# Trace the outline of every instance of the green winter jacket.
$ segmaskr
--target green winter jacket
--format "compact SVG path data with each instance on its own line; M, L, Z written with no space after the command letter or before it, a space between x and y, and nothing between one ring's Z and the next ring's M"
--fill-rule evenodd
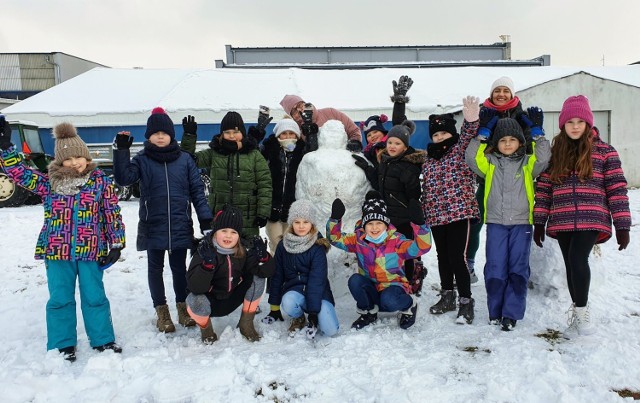
M226 204L231 204L243 211L243 237L259 235L259 228L255 221L256 217L268 218L271 212L272 186L270 171L265 159L257 149L255 142L245 136L242 141L243 147L237 151L230 151L222 147L220 143L220 135L215 135L211 142L209 149L195 152L197 136L185 132L181 141L181 148L195 156L197 167L207 169L211 182L208 203L214 215Z

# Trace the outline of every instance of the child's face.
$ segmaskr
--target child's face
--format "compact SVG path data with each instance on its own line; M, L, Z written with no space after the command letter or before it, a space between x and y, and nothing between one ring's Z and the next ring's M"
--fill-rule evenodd
M240 145L243 138L243 135L241 131L237 129L229 129L231 130L226 130L222 133L223 137L223 139L236 142Z
M278 139L281 140L293 139L297 139L297 137L296 133L292 131L286 130L278 135Z
M493 90L491 100L494 105L499 106L504 105L510 101L513 97L512 93L508 88L503 86L499 86Z
M171 136L163 131L159 131L157 132L152 134L149 139L149 142L158 147L164 147L170 144L171 142Z
M392 137L387 140L386 146L387 152L391 157L395 157L407 150L407 146L398 138L396 137Z
M65 167L69 167L74 168L77 172L81 173L84 172L87 167L88 163L88 160L84 157L74 157L66 159L61 163Z
M384 133L378 130L371 130L366 136L367 143L370 144L374 144L381 140L384 136Z
M216 241L218 245L224 248L231 249L237 246L239 240L239 236L238 232L233 229L229 228L224 228L215 232L214 236Z
M585 132L587 127L587 123L583 120L578 118L573 118L566 122L564 126L565 131L572 140L576 140L582 137Z
M432 137L432 141L435 143L439 143L443 141L452 137L451 133L444 131L439 131L435 133L434 133Z
M312 228L313 224L309 221L305 219L299 218L298 218L294 220L292 224L293 228L293 232L298 236L303 237L309 234Z
M369 221L365 226L365 234L372 238L376 238L380 236L384 231L385 233L387 229L387 225L384 222L376 220L372 220L374 221Z
M498 142L498 151L504 155L508 156L516 152L521 145L519 140L515 137L511 136L503 136Z

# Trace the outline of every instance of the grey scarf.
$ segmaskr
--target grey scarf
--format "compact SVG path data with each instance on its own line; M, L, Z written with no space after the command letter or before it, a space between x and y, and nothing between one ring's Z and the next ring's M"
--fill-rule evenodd
M286 232L282 240L285 250L290 253L297 254L302 253L310 249L314 245L318 238L318 232L308 234L303 237L301 237L289 232Z
M64 167L54 162L49 165L49 177L51 188L54 193L65 195L74 195L80 192L81 188L87 183L92 172L96 167L97 163L89 163L83 172L77 172L74 168L68 167Z

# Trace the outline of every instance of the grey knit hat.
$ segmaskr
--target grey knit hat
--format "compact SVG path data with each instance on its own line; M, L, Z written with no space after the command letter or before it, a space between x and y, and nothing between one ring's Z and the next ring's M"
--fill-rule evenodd
M83 140L78 136L76 128L70 123L66 122L56 125L53 129L53 134L55 138L55 145L54 147L55 159L60 162L70 158L79 157L84 157L88 162L92 160L87 146Z
M518 139L521 144L525 144L525 139L522 128L517 121L511 118L505 118L497 120L498 121L491 137L491 142L496 148L500 139L506 136L512 136Z
M394 126L388 131L387 136L388 139L394 137L398 138L403 142L405 146L409 147L409 139L411 135L415 132L416 126L414 122L410 120L405 120L399 125Z
M290 207L287 222L290 225L292 225L295 219L303 219L307 220L313 224L317 228L315 209L314 205L310 201L306 200L295 200Z

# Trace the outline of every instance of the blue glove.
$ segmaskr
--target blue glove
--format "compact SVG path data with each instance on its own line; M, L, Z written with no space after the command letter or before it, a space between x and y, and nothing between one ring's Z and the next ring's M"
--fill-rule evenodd
M479 127L477 136L482 140L485 140L489 138L498 121L499 117L496 110L492 108L481 108L479 115Z
M538 107L530 107L527 109L527 113L522 113L518 116L520 121L526 126L530 128L531 137L535 140L540 137L546 135L542 127L543 126L544 116L542 109Z

